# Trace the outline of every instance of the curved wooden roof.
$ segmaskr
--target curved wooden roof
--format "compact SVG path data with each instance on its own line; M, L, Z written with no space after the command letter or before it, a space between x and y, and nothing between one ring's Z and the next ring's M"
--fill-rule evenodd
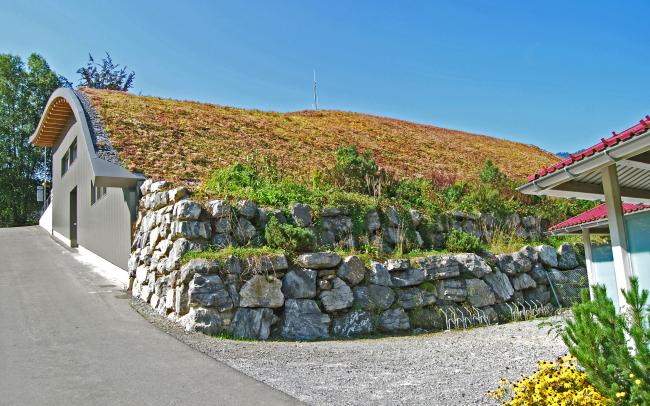
M56 142L67 122L73 114L72 108L66 99L62 96L58 96L49 103L34 134L29 140L34 146L47 147L52 147Z
M94 182L97 186L118 187L131 187L141 180L142 176L130 172L121 166L98 157L96 153L95 148L90 132L83 107L72 89L66 88L58 88L50 97L36 130L29 140L32 145L43 147L54 147L57 142L70 118L74 117L81 126L81 136L86 140L82 144L90 159Z

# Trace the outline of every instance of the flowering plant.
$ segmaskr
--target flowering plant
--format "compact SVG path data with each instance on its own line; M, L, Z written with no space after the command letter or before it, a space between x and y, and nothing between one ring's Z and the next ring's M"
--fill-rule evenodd
M586 374L579 368L575 359L570 355L565 355L554 362L540 361L536 372L515 382L511 382L506 379L502 379L499 386L496 390L488 392L489 396L507 406L534 405L609 405L615 403L604 396L588 383Z

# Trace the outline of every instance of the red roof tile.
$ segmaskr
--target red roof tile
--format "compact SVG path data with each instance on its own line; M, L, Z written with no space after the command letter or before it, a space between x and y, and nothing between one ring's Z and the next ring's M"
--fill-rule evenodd
M645 133L650 127L650 116L645 116L645 118L639 121L639 123L619 133L612 132L613 136L606 139L602 137L601 142L576 154L569 154L569 157L549 167L544 167L534 174L528 177L528 182L532 182L538 179L563 168L571 165L576 162L616 145L620 142L624 142L638 135Z
M549 228L549 231L552 231L578 225L598 220L605 219L608 217L607 210L607 205L603 203L603 204L557 224ZM623 203L623 208L624 214L627 214L641 210L650 209L650 205L642 204Z

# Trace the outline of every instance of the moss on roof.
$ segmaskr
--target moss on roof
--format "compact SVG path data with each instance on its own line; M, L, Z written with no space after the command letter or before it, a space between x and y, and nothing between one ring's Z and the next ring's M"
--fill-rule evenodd
M476 179L486 160L490 159L511 178L523 181L526 176L546 164L555 161L557 157L537 147L492 137L360 113L321 110L283 113L235 108L203 103L139 96L123 92L80 88L88 97L102 121L114 147L129 170L138 171L152 178L189 183L203 181L212 170L244 159L252 154L277 158L278 166L287 172L301 178L307 178L314 168L324 169L333 165L335 150L341 145L357 144L361 150L370 150L379 164L401 176L447 176L459 179Z

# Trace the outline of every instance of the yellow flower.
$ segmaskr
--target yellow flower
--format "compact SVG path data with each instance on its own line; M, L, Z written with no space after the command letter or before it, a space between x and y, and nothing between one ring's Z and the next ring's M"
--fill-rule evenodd
M626 393L627 392L617 392L616 395L617 398L621 398L625 397Z
M635 382L635 384L640 385L641 384L641 380L640 379L636 379Z

